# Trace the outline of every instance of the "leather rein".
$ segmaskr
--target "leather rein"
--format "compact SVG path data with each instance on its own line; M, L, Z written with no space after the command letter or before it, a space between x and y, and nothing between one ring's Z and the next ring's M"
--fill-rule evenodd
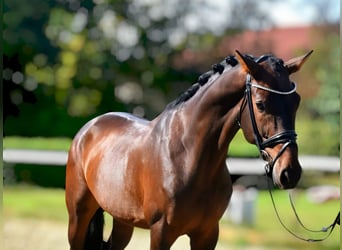
M242 104L240 108L240 112L237 119L238 124L241 128L241 116L244 109L247 103L249 110L250 118L252 125L255 141L261 157L267 162L265 166L265 170L267 178L269 192L274 209L277 217L281 225L291 234L295 237L301 240L309 242L317 242L322 241L328 238L337 224L340 225L340 213L339 211L334 221L328 227L324 227L320 230L312 230L305 227L299 217L294 205L293 200L289 192L289 197L292 209L299 224L307 231L315 233L329 232L325 237L316 239L306 238L299 236L289 229L284 223L280 217L279 213L276 207L274 199L272 193L272 185L269 180L272 179L272 174L274 165L279 158L290 144L296 144L296 137L297 135L294 130L286 130L282 132L276 134L264 140L260 134L258 129L255 117L252 99L252 87L257 88L280 95L289 95L296 92L296 86L293 82L293 89L289 91L280 91L268 88L257 84L253 84L251 75L247 73L246 82L246 88ZM268 154L265 148L269 147L273 147L278 144L283 144L277 155L273 158Z

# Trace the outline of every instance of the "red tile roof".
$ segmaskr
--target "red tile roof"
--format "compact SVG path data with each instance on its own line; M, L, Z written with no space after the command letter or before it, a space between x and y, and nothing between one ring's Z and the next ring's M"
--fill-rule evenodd
M219 49L219 54L232 54L237 49L243 53L248 53L257 56L266 53L272 53L285 60L289 59L299 54L312 49L316 40L314 36L314 27L290 27L288 28L277 28L261 31L253 31L249 30L232 37L225 37L220 44Z
M260 31L247 30L237 34L223 37L217 47L199 52L194 51L191 49L186 49L180 54L173 59L173 65L177 68L185 68L194 67L203 70L205 70L208 64L216 62L226 56L234 54L236 49L243 53L251 54L255 56L259 56L266 53L272 53L285 61L315 48L316 43L321 41L325 38L321 31L323 27L317 26L304 26L302 27L296 27L276 28ZM339 32L339 25L333 25L323 28L328 28L335 32ZM205 68L201 69L205 64Z

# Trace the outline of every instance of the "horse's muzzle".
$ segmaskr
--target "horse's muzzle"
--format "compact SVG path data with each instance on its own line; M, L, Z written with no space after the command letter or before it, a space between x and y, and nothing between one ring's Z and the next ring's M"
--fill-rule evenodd
M295 187L298 183L301 177L302 169L298 161L293 162L295 163L283 165L281 160L279 160L275 165L272 172L272 177L274 184L276 184L279 188L284 189L291 189Z
M295 168L290 168L288 167L281 171L280 173L279 180L279 184L281 185L277 185L284 189L290 189L296 187L300 179L302 170L300 166Z

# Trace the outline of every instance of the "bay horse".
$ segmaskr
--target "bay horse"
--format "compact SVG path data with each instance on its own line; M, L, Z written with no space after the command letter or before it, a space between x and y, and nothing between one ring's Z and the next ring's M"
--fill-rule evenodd
M178 237L185 234L189 236L191 249L195 250L214 249L218 241L219 229L219 221L229 202L232 191L232 183L226 161L228 146L240 127L247 141L257 145L261 154L269 164L268 172L276 185L284 189L293 188L300 179L301 174L295 130L295 116L300 100L295 83L290 81L289 75L299 70L311 52L285 62L271 54L256 58L236 52L234 56L228 57L220 63L214 65L212 70L200 76L197 82L173 102L169 104L161 114L151 121L136 117L131 114L111 112L98 116L87 123L76 135L70 148L66 170L66 203L69 216L68 237L71 250L124 249L130 240L134 227L150 229L150 250L169 249ZM113 217L113 229L107 242L103 241L104 210Z

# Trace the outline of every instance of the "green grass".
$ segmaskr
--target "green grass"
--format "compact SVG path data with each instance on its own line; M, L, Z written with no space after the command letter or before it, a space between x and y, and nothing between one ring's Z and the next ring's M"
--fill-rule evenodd
M72 139L63 137L48 138L44 137L26 137L14 136L10 136L8 137L4 137L3 142L3 147L6 148L27 149L33 149L54 150L65 150L65 151L69 150L69 149Z
M41 188L36 186L26 185L20 185L14 186L4 187L3 192L3 210L4 218L9 217L31 218L38 219L43 219L63 221L67 221L67 215L64 198L64 190L60 189L55 189Z
M8 136L4 138L3 143L4 148L29 149L59 150L63 150L68 151L72 140L73 139L67 138L55 138L33 137ZM250 144L246 142L241 131L239 131L231 144L229 155L236 157L258 157L258 151L255 145Z
M339 155L338 144L339 146L339 136L335 134L338 132L327 123L321 120L316 120L301 118L303 119L297 119L296 124L296 129L298 137L299 154L314 155ZM29 138L16 136L4 137L3 144L4 148L40 149L53 150L63 150L67 151L69 149L72 139L63 137L57 138L51 138L35 137ZM255 145L249 144L245 139L241 130L240 130L234 138L230 145L228 155L234 157L258 157L258 151Z
M256 146L247 142L244 137L243 133L240 129L230 144L228 154L228 156L237 157L257 157L260 155Z
M298 135L298 140L299 154L324 155L330 155L339 156L340 152L339 150L340 140L340 131L338 126L334 126L322 120L302 117L296 121L296 131Z
M338 131L329 124L322 120L318 120L308 119L303 118L301 119L297 119L296 124L296 131L298 135L297 141L299 150L299 154L304 155L330 155L339 156L339 135ZM234 138L230 145L228 155L235 157L258 157L258 151L255 145L249 144L245 139L241 130L239 130L237 134Z
M276 216L268 191L263 191L258 193L256 208L256 221L254 226L233 225L227 222L221 221L221 241L226 242L241 247L255 246L266 247L270 249L286 249L335 250L340 249L340 228L338 225L332 234L326 241L314 243L310 243L298 240L284 229L279 222ZM308 228L317 230L332 223L336 216L340 208L339 201L332 201L321 204L314 204L307 200L305 192L299 190L298 193L294 194L295 206L301 220ZM287 227L296 234L305 238L323 238L326 234L309 234L300 227L293 213L289 201L287 191L274 191L275 203L281 218Z
M312 243L302 242L296 239L284 230L278 221L275 214L267 191L259 191L256 203L256 222L254 226L234 225L226 221L221 220L220 239L220 244L233 245L237 247L252 246L266 246L270 249L301 249L322 250L320 249L332 250L339 249L340 241L340 229L338 225L328 240L318 243ZM49 189L23 185L16 186L5 186L3 192L3 212L4 218L28 218L42 220L50 220L67 222L67 216L64 198L64 190L60 189ZM305 192L299 190L294 196L296 207L300 217L307 226L314 229L319 229L323 226L329 225L335 217L340 208L339 201L332 201L321 204L314 204L307 200ZM291 210L286 191L275 191L274 194L276 204L280 214L286 225L292 230L301 236L308 237L307 233L299 227ZM321 237L325 235L310 235L313 237ZM106 215L107 220L111 219Z
M277 219L268 192L260 192L259 194L257 216L259 219L256 224L256 231L261 232L263 237L267 237L268 241L266 245L271 246L279 246L295 248L300 246L304 249L308 249L308 243L300 241L295 238L286 232ZM310 229L318 230L331 224L335 218L340 208L339 201L331 201L320 204L313 203L308 200L304 191L299 191L293 195L296 209L301 220ZM281 218L287 227L292 231L305 238L323 238L325 234L308 233L299 225L291 208L287 192L283 191L274 191L275 203ZM311 243L310 249L339 249L339 243L340 239L339 230L340 229L338 225L329 240L319 243Z

